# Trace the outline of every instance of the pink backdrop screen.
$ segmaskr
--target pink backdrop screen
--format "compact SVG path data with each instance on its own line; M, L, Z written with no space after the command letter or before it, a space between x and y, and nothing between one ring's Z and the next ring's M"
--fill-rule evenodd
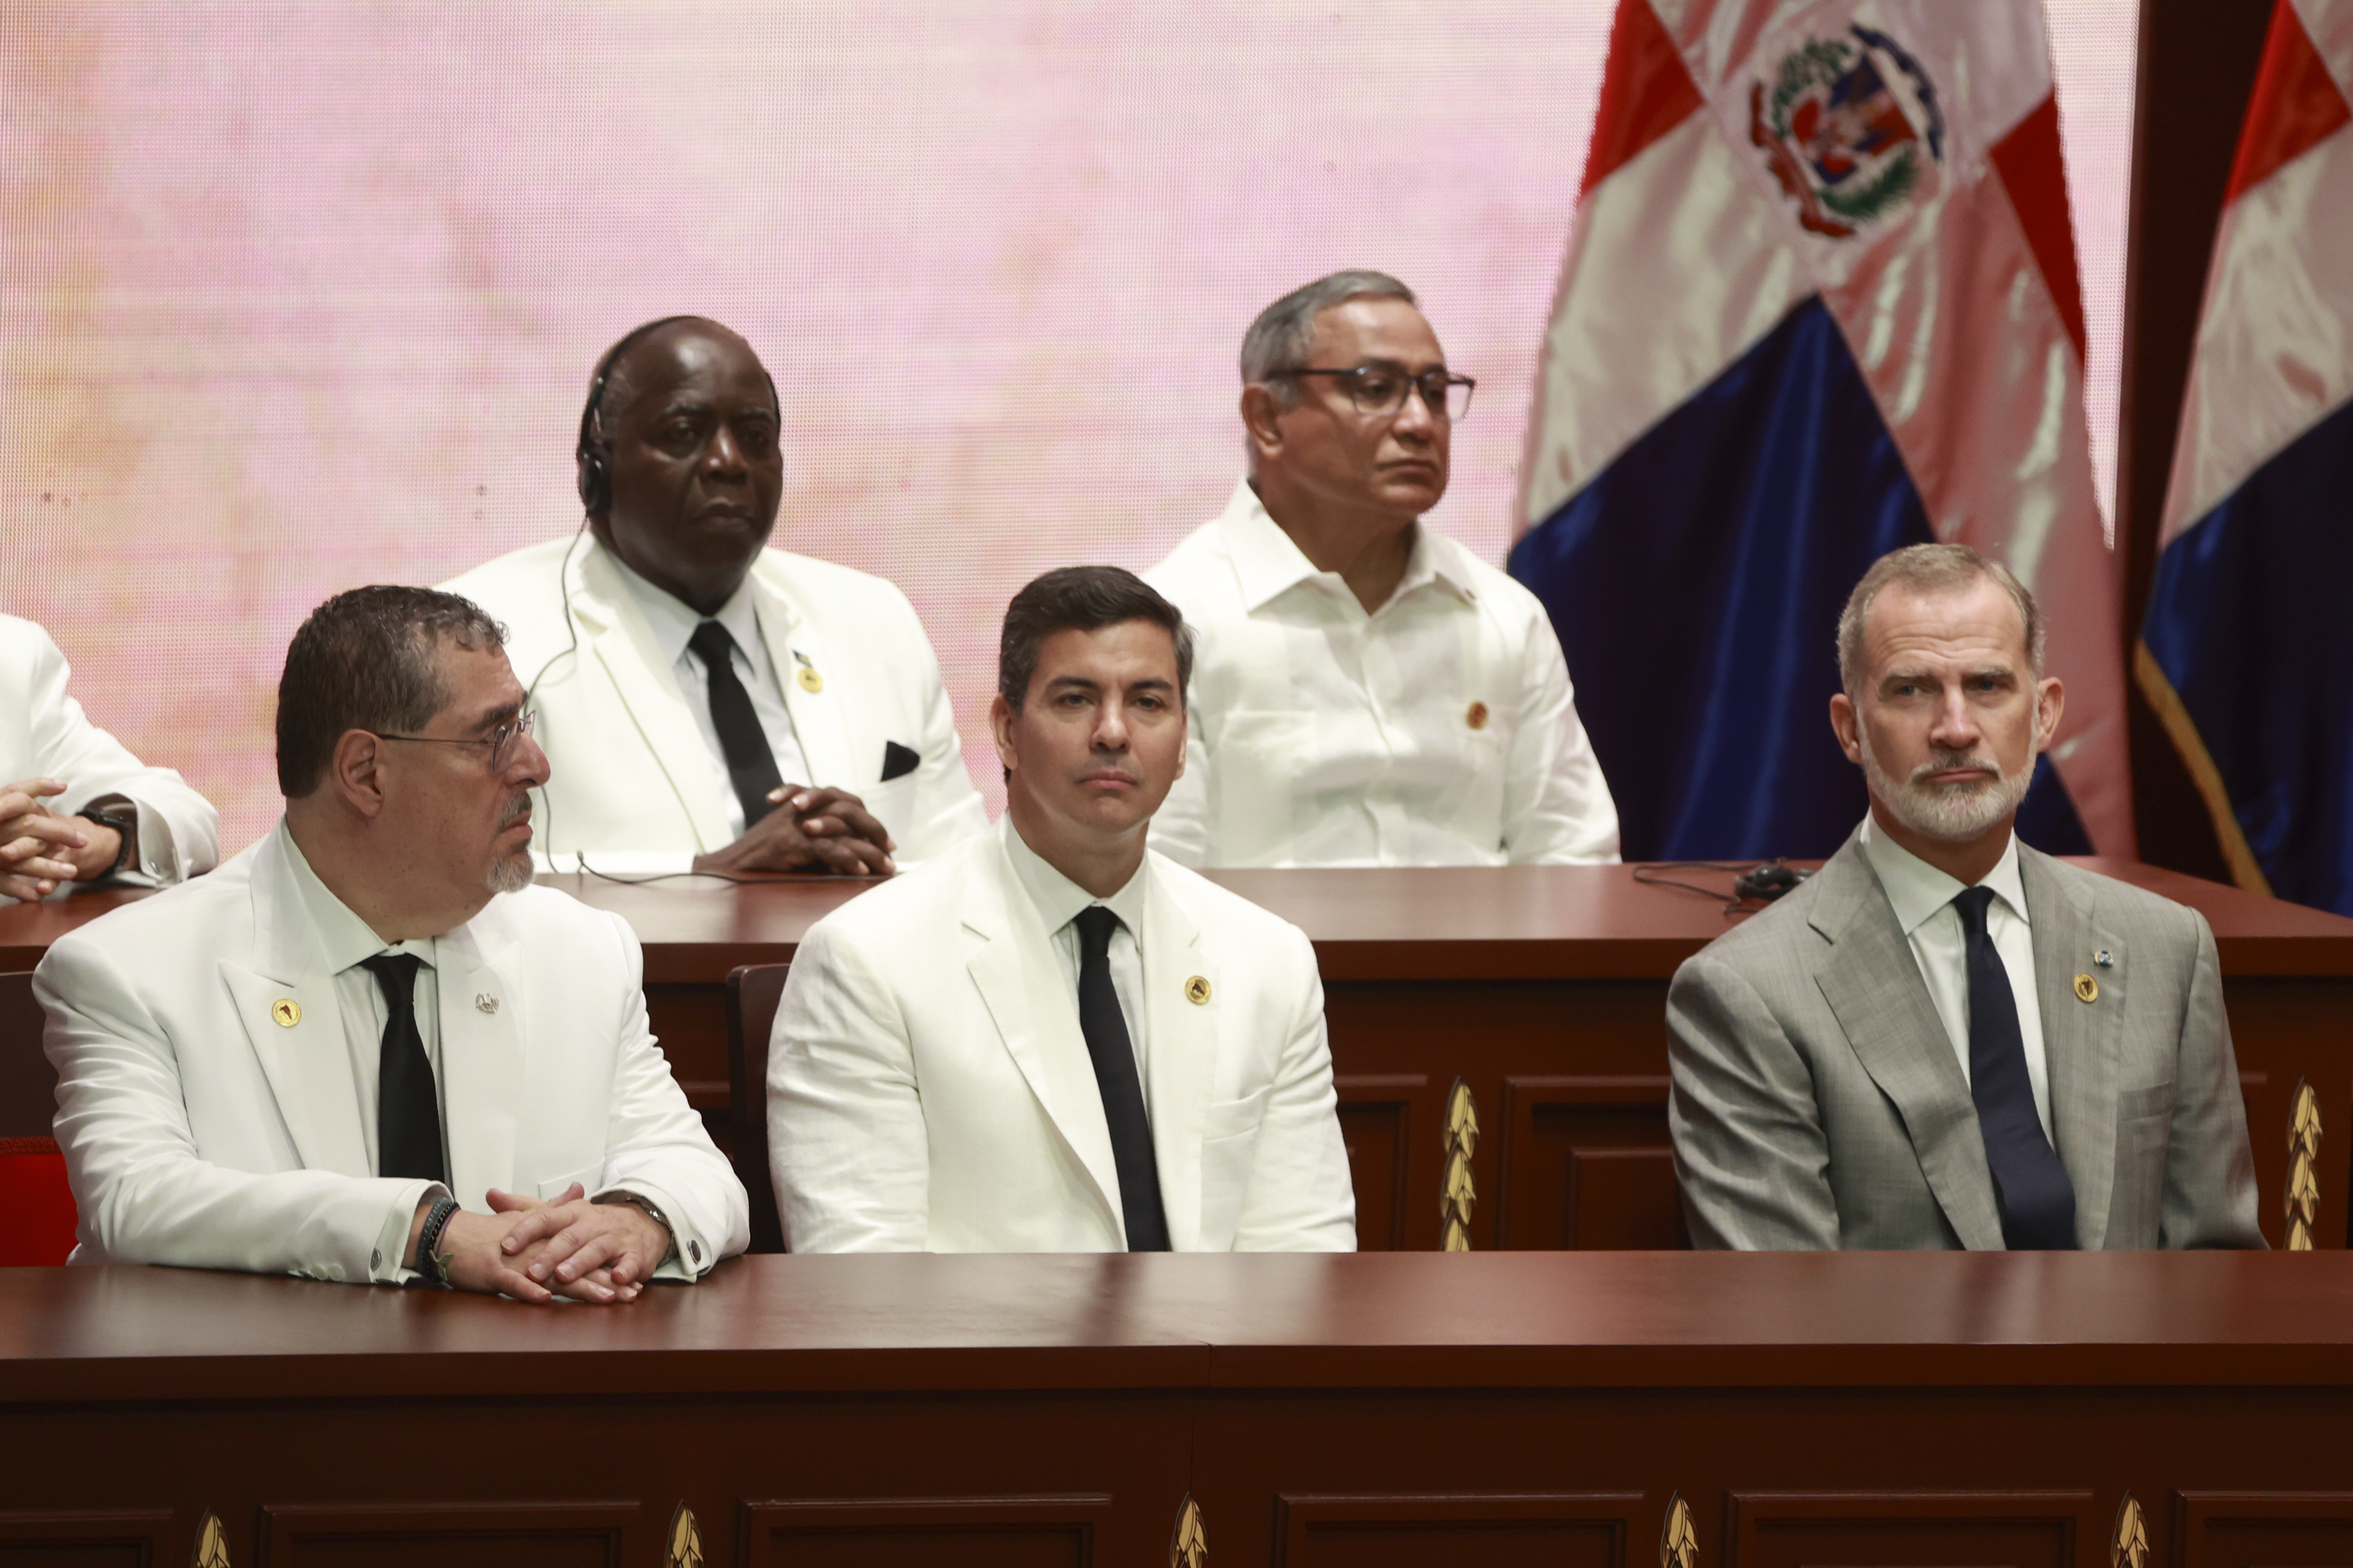
M1234 355L1250 317L1282 291L1342 265L1388 268L1416 287L1454 365L1481 381L1436 524L1501 562L1536 350L1567 237L1609 32L1609 0L1240 0L922 4L130 4L59 2L15 9L0 58L0 608L47 624L76 665L76 695L146 759L177 766L223 806L225 847L242 847L275 818L269 722L285 639L319 599L366 581L439 582L491 555L575 528L571 447L591 363L607 343L645 318L695 310L735 325L765 356L783 396L788 472L778 542L892 577L913 596L942 656L976 782L997 794L982 726L1002 605L1037 571L1082 560L1145 566L1219 507L1240 471ZM2130 0L2056 0L2052 23L2093 331L2091 402L2096 456L2111 470L2135 15Z

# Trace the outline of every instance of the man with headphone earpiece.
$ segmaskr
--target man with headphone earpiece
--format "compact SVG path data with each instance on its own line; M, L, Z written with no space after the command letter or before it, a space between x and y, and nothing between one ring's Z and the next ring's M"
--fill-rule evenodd
M849 568L766 547L782 500L782 407L774 381L744 339L707 318L673 315L634 329L598 359L581 416L574 459L584 522L575 533L492 560L448 584L508 625L513 666L528 679L554 772L540 815L542 847L554 862L622 872L808 870L887 875L903 859L927 858L987 825L965 767L935 656L912 605L893 584Z

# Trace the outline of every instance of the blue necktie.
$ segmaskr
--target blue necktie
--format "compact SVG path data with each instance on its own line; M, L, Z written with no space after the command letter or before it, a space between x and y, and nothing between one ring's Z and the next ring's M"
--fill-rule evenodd
M2075 1199L2069 1175L2045 1136L2036 1112L2015 998L2007 972L1988 931L1988 912L1994 890L1982 885L1965 889L1952 900L1963 924L1968 988L1971 1088L1996 1191L2005 1242L2011 1250L2073 1250Z
M1079 1011L1082 1032L1092 1058L1108 1124L1130 1251L1170 1251L1152 1135L1130 1037L1114 988L1108 961L1109 938L1119 919L1110 908L1094 904L1073 918L1080 940Z

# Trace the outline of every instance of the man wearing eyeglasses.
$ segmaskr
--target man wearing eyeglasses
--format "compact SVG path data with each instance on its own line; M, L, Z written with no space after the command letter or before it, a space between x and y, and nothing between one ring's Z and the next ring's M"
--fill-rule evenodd
M1333 274L1276 300L1252 323L1241 348L1241 405L1250 468L1222 515L1188 537L1145 578L1180 607L1200 637L1186 771L1151 827L1153 847L1193 867L1505 864L1615 861L1617 813L1576 710L1561 647L1540 603L1520 584L1419 521L1447 489L1451 428L1469 411L1472 379L1453 374L1409 288L1382 272L1353 270Z
M745 1193L681 1092L646 1024L639 945L623 921L532 882L533 791L550 776L498 626L468 600L426 589L370 586L331 598L297 630L280 682L276 736L285 813L276 829L211 875L94 921L52 945L35 975L60 1105L55 1122L80 1216L75 1263L145 1262L388 1283L430 1282L534 1300L629 1301L651 1278L693 1280L749 1239Z

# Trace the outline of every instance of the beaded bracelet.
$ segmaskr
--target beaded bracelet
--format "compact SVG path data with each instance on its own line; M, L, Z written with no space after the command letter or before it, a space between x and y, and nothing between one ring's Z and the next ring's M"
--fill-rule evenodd
M459 1211L459 1205L445 1196L435 1203L419 1235L418 1250L418 1267L438 1285L447 1289L450 1284L445 1264L438 1251L438 1244L451 1217Z

